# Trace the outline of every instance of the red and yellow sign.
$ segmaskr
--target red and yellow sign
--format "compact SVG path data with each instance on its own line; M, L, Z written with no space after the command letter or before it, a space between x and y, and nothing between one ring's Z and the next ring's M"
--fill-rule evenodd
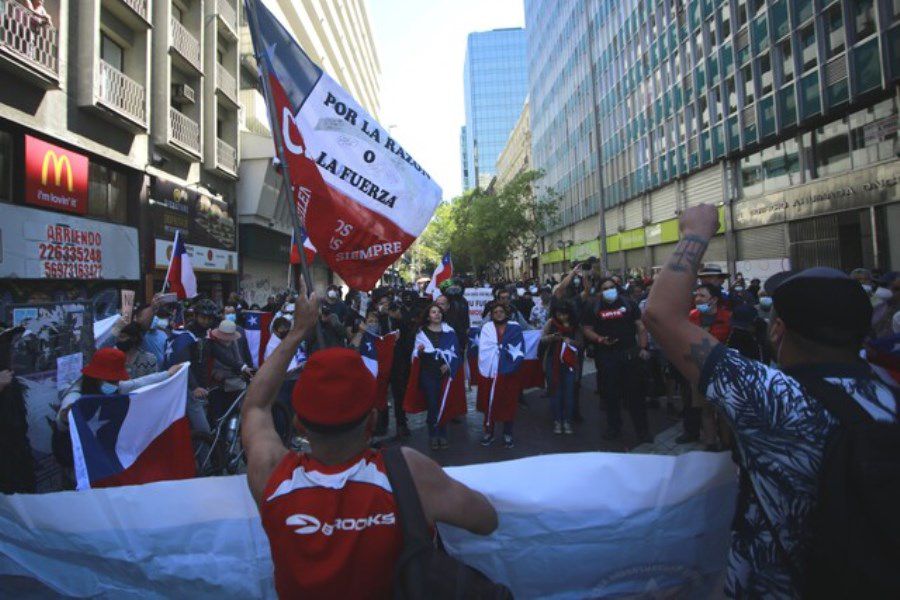
M25 135L25 199L28 204L85 215L88 207L88 169L89 161L86 156L60 147L31 136Z

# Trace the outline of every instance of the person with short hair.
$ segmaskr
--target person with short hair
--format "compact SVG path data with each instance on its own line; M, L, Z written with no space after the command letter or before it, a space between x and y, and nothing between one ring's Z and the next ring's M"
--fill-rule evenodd
M138 378L158 371L157 358L152 354L141 349L145 333L144 328L138 323L133 321L120 329L116 337L115 347L125 353L126 359L126 369L132 378Z
M296 414L295 423L309 441L310 451L299 454L284 447L275 429L270 407L289 363L301 341L313 330L318 314L318 301L314 292L308 299L304 285L295 304L293 327L253 380L242 406L242 441L247 457L247 483L258 506L263 528L270 542L276 590L280 598L392 598L394 576L403 545L397 507L382 451L369 447L378 415L375 409L375 380L356 351L345 348L329 348L312 353L293 391L292 402ZM449 477L438 464L415 450L402 448L429 524L446 523L484 536L497 528L497 514L486 497Z
M688 319L689 299L704 252L718 229L718 212L715 206L703 204L686 209L680 220L682 238L655 283L643 318L649 330L679 371L722 412L735 433L742 477L728 560L725 591L729 597L799 597L809 582L802 567L814 540L810 517L817 504L827 442L839 427L837 419L808 390L806 381L828 381L874 420L897 424L898 394L859 358L860 347L869 330L872 308L859 284L839 271L821 267L774 275L764 285L775 301L767 334L778 369L743 356Z

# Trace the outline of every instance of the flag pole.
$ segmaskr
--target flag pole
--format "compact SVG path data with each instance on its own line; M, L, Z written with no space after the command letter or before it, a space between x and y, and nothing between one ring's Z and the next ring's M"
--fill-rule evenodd
M260 34L256 6L252 0L245 0L246 13L248 17L255 58L259 69L262 71L261 82L263 94L265 99L276 152L280 162L284 193L287 194L287 190L292 190L289 165L284 156L283 141L280 137L282 133L277 126L278 119L275 111L274 100L269 87L269 75L267 66L260 53L259 42ZM299 245L302 239L300 221L292 195L287 196L294 234L294 238ZM301 272L309 295L313 292L312 280L303 249L298 246L301 264ZM320 320L316 319L316 337L320 349L324 348L324 338Z
M162 287L161 293L165 293L168 285L168 280L171 269L172 262L172 258L170 256L169 262L164 280ZM180 230L176 229L175 233L175 237L173 241L173 258L175 252L177 248Z

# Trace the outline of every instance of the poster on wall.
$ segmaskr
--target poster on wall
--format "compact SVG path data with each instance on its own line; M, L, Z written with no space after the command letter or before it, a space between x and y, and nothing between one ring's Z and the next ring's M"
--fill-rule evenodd
M186 234L185 241L193 245L221 250L233 251L236 247L236 225L232 207L226 202L169 181L157 178L154 182L151 191L154 237L160 240L173 240L176 229Z
M0 277L19 279L136 280L140 278L139 266L138 235L135 228L89 219L0 203Z
M37 206L79 214L86 214L88 206L88 179L89 161L87 156L49 143L29 135L25 135L25 202Z
M93 352L93 316L90 302L69 302L20 305L10 306L7 321L23 328L13 339L10 347L11 367L23 389L22 398L27 412L29 444L35 461L36 492L47 492L62 489L64 484L62 468L53 455L52 448L53 424L65 390L80 377L80 365L88 361Z

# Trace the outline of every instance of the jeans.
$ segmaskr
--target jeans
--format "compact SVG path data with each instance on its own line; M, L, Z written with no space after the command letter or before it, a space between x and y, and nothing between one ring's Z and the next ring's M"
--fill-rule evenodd
M428 426L429 433L429 437L446 437L446 425L437 425L441 402L441 397L442 379L441 375L423 371L420 375L419 384L420 389L425 397L427 409L427 415L426 422Z
M635 353L626 351L599 351L595 356L595 364L598 371L606 400L608 427L613 432L619 432L622 426L621 407L624 402L629 412L635 431L638 436L646 435L649 429L645 403L640 391L638 358Z
M209 434L211 431L206 412L207 399L203 398L196 398L189 391L186 407L186 414L189 420L191 431L199 431Z
M566 367L561 365L559 371L559 380L551 398L551 404L554 421L571 421L574 413L574 395L575 371Z

